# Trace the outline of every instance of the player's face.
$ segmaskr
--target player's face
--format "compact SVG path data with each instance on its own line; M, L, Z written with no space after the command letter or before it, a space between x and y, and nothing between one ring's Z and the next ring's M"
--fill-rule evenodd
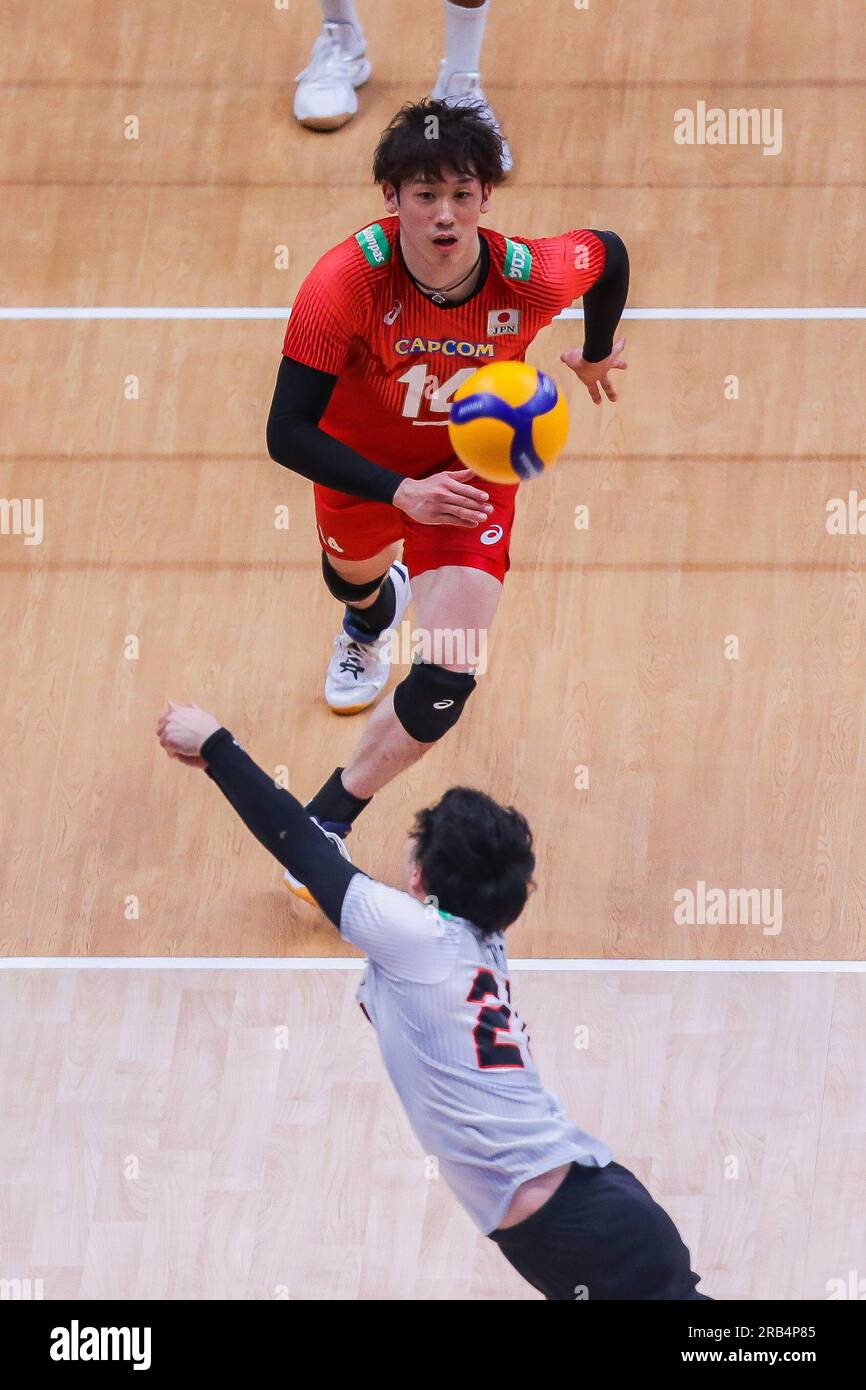
M405 249L415 251L427 262L440 263L453 262L458 265L468 257L473 259L477 254L477 229L480 216L489 210L491 189L482 185L477 177L452 173L437 181L429 181L419 176L401 186L399 195L391 188L385 190L386 207L389 213L399 215L401 231Z

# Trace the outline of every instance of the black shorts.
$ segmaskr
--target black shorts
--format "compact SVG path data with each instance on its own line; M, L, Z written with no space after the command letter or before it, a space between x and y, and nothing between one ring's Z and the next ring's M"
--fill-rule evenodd
M516 1270L549 1300L705 1300L710 1296L695 1291L700 1277L691 1270L690 1254L671 1219L629 1169L613 1162L604 1167L589 1167L573 1163L562 1184L541 1208L516 1226L492 1232L491 1236Z

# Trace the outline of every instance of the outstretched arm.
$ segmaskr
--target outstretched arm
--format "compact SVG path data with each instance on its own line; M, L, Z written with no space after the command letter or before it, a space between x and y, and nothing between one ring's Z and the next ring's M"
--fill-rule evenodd
M371 878L347 861L316 826L296 798L276 784L244 751L226 728L199 706L170 703L158 722L157 731L162 746L171 757L206 770L255 837L282 864L300 878L345 940L359 948L391 975L416 982L435 983L447 977L459 950L459 933L452 921L416 898Z
M601 275L583 295L583 305L585 314L583 357L586 362L597 364L611 355L615 331L620 321L627 298L629 285L629 259L625 245L619 236L611 231L598 231L594 233L605 246L605 265Z
M562 362L571 368L587 388L593 401L598 404L601 400L600 387L611 402L618 398L607 374L612 370L624 370L627 365L619 356L626 344L623 336L614 342L614 334L622 316L629 289L629 260L626 248L620 237L612 231L593 231L592 235L602 243L605 249L604 270L583 293L585 328L583 349L571 348L561 354Z
M172 702L158 723L157 732L164 750L174 757L205 770L259 842L279 861L306 885L326 916L339 927L343 901L351 879L363 872L348 862L312 821L303 806L291 793L278 787L213 716L194 705L182 706Z

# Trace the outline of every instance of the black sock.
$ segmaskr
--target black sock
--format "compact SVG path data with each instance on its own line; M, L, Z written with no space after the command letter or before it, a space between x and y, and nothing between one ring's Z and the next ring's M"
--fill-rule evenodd
M396 613L396 593L392 576L386 575L375 601L366 608L361 609L349 604L348 606L352 615L352 624L376 638L393 623Z
M337 768L310 801L306 805L306 809L310 815L321 821L352 824L372 798L362 799L355 796L344 788L341 778L342 768Z

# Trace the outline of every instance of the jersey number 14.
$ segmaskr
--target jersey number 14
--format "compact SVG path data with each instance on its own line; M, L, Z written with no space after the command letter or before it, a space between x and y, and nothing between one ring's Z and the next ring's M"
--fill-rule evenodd
M412 367L396 380L407 387L402 410L403 417L412 419L414 424L429 425L446 425L453 396L460 387L474 372L476 368L462 368L441 384L437 376L429 373L429 363L420 363ZM426 398L430 412L445 416L444 420L419 420L422 402Z

